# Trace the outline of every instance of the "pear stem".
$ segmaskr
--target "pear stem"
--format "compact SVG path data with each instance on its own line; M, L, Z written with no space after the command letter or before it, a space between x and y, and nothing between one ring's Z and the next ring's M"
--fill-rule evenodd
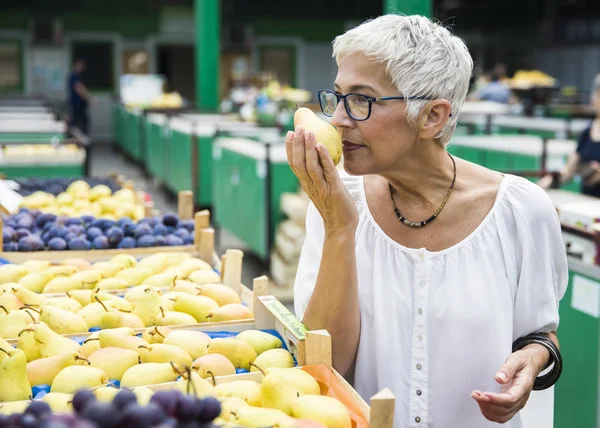
M162 339L167 338L162 334L161 334L157 326L154 327L156 334L157 334L162 337L164 338Z
M196 287L195 287L197 291L198 289L198 294L196 295L201 295L202 293L202 288L200 287Z
M0 348L0 351L4 352L6 355L10 357L10 355L8 351L3 348Z
M88 342L98 340L100 339L96 337L97 338L89 338L84 341L83 344L86 344Z
M250 362L249 365L256 368L257 369L261 372L263 376L266 376L266 374L264 370L260 367L252 362Z
M212 371L208 370L207 371L207 375L208 373L211 377L213 384L213 386L216 386L216 382L215 377Z
M138 345L138 348L142 348L147 350L150 351L151 351L151 348L145 345Z
M89 360L78 355L76 357L75 355L75 360L78 360L85 361L89 364L87 365L91 365L91 362Z
M2 305L0 305L0 308L5 311L6 314L9 314L9 311Z
M27 310L24 311L27 313L34 323L36 322L36 320L31 313Z
M165 318L165 314L163 308L161 307L163 306L159 307L163 318Z
M173 361L170 361L170 364L175 372L176 372L181 376L185 378L185 374L181 372L181 371Z
M100 303L106 312L109 312L107 308L103 303L98 297L97 295L93 297L95 298L94 299L99 303Z
M197 393L196 388L191 376L191 371L190 367L186 367L186 371L188 376L187 389L188 396L190 393L190 389L193 390L194 395L197 396Z
M33 311L39 314L41 314L41 310L36 308L30 307L32 306L26 306L28 307L20 308L26 311L29 310Z
M32 332L35 330L28 328L22 330L18 333L18 337L19 337L25 332Z

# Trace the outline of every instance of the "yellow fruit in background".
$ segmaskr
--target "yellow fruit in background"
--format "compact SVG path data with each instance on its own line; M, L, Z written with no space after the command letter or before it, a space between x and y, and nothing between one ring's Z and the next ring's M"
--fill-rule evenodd
M96 200L104 198L109 197L113 194L111 190L108 186L104 185L97 185L92 188L89 193L89 197L90 201L96 201Z
M90 203L88 200L84 199L76 199L73 203L72 207L76 210L90 209Z
M66 192L74 196L83 194L87 195L90 190L90 187L88 183L82 180L78 180L73 182L67 187Z
M101 207L103 212L108 214L113 213L115 213L119 205L119 201L112 197L108 197L110 198L104 198L99 201Z
M130 202L135 203L136 199L136 196L134 191L130 189L124 188L123 188L114 193L114 198L121 202Z
M70 205L73 203L74 199L73 195L72 195L68 193L61 193L56 197L56 201L59 206L63 206Z
M17 282L23 277L28 274L27 269L21 266L13 264L7 264L0 266L0 284L11 283Z
M91 210L93 215L97 217L101 215L102 213L102 207L100 203L96 201L91 204L90 207Z

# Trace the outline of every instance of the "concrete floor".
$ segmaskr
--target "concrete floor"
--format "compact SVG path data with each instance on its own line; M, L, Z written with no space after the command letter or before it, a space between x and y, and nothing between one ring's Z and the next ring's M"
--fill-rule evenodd
M128 179L134 180L137 187L151 194L157 209L162 213L177 211L177 202L176 197L168 192L163 188L154 183L154 180L145 178L142 169L130 162L124 157L118 153L109 145L100 145L94 147L91 156L91 175L96 176L107 176L113 173L119 173L124 175ZM251 287L253 278L268 273L264 268L258 259L247 253L245 253L243 264L243 270L242 279L244 284ZM228 249L239 249L244 250L244 244L226 231L218 230L217 254L221 255Z

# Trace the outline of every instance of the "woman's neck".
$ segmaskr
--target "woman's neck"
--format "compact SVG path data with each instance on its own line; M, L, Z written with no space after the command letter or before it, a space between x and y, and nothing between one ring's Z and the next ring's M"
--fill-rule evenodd
M404 202L428 208L432 206L437 206L447 193L454 176L454 168L453 163L445 149L442 145L432 142L420 142L397 163L393 171L381 174L402 197Z

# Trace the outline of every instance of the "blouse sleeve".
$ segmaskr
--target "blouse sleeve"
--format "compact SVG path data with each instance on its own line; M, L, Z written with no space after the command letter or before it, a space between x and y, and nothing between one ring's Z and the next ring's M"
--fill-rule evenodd
M541 188L523 179L519 179L516 185L513 207L514 223L517 228L514 239L515 273L517 286L514 307L513 332L514 340L534 332L551 332L557 329L559 322L559 303L565 293L568 281L568 264L558 215L549 197Z
M324 239L324 228L322 219L313 203L311 202L307 211L306 220L306 238L303 245L294 286L294 306L297 318L302 320L315 286L320 266Z

